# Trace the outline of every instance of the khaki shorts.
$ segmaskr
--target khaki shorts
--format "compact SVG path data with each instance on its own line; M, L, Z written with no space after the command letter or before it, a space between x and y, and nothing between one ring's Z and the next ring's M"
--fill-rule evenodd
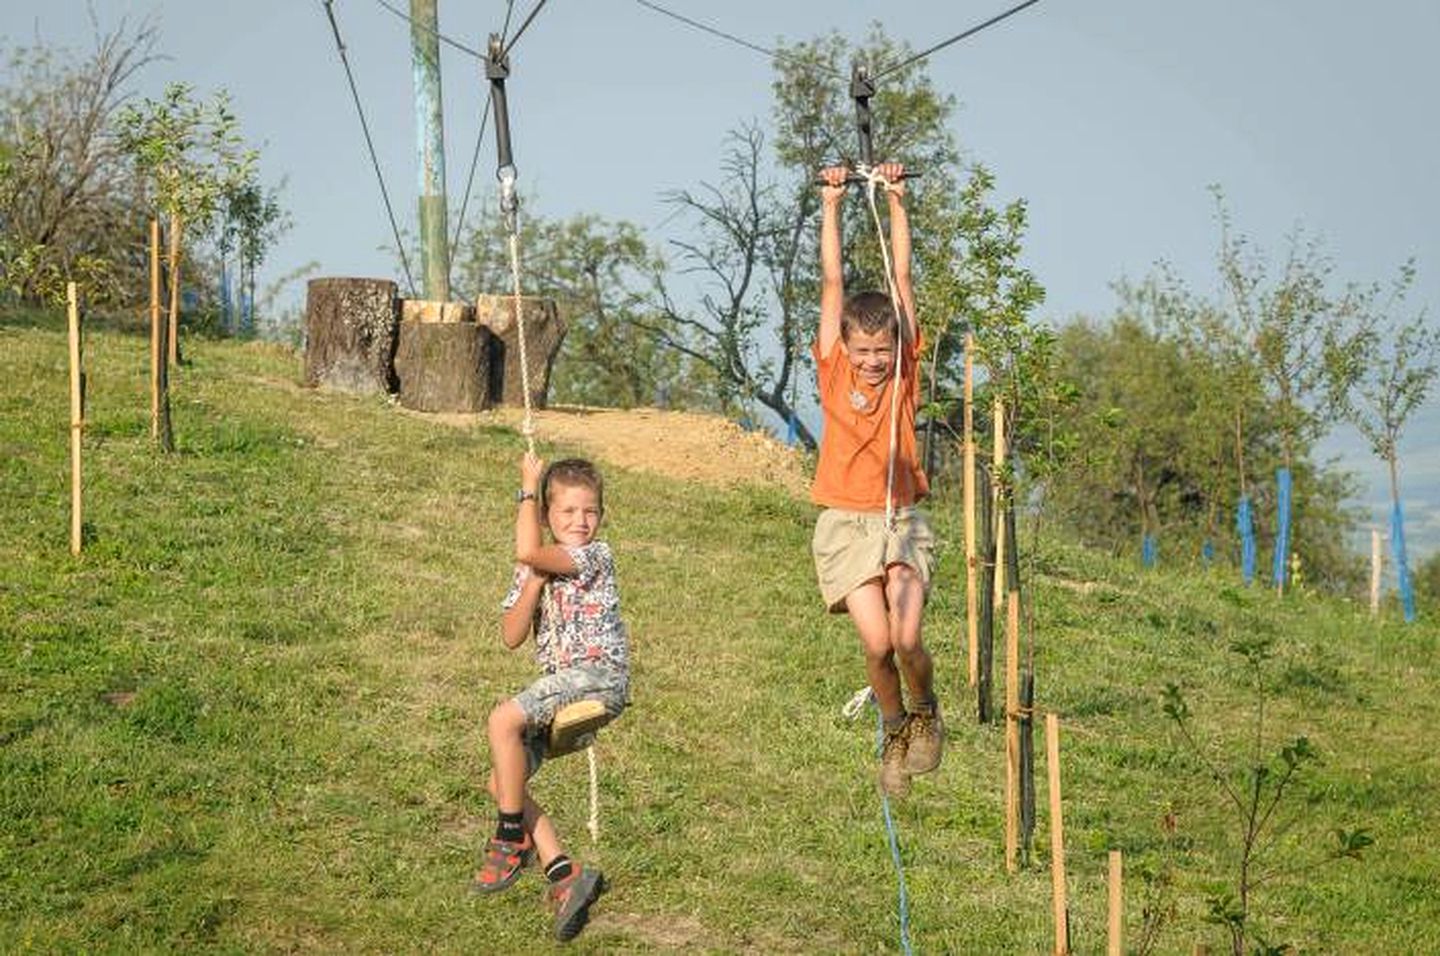
M812 549L822 598L831 612L844 612L846 596L861 585L884 576L888 567L897 564L907 565L919 575L927 591L933 568L934 537L924 513L912 506L895 510L896 527L893 534L886 532L884 512L859 512L833 508L824 510L818 518L812 542Z

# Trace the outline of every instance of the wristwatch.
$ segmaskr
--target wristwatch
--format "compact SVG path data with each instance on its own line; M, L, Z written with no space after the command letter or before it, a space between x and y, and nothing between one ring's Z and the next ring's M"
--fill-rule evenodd
M527 500L536 500L536 496L535 492L525 490L521 489L516 492L515 497L516 503L519 504Z

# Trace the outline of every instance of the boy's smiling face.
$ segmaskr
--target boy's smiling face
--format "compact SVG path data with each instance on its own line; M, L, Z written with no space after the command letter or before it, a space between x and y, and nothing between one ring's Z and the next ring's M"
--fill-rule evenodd
M872 387L880 386L892 373L896 356L894 331L890 328L871 333L858 328L850 329L845 341L848 360L862 382Z
M549 490L546 521L557 544L573 547L583 547L592 541L598 531L602 515L598 496L595 490L584 485L555 483Z

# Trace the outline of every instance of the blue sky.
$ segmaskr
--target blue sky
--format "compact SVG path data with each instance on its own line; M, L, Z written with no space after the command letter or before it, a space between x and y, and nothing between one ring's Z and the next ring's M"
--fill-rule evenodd
M1384 281L1411 255L1419 262L1416 308L1440 305L1440 188L1440 129L1426 108L1440 82L1440 5L1426 0L1157 3L1152 0L1044 0L1000 25L934 55L929 72L937 87L958 98L953 130L967 155L995 171L1001 200L1024 196L1032 210L1026 261L1047 288L1046 320L1105 314L1115 305L1110 283L1168 259L1196 290L1213 291L1217 231L1207 184L1223 185L1239 229L1275 254L1296 225L1322 238L1341 278ZM547 216L587 212L638 223L659 243L667 237L663 192L718 178L717 158L728 128L768 116L770 71L764 56L686 28L629 0L550 0L514 50L510 98L520 187ZM273 277L315 259L325 275L390 275L389 230L320 0L157 0L151 3L91 0L102 26L153 13L167 59L145 70L136 88L152 96L172 79L230 92L247 137L263 146L266 179L287 182L284 198L296 221L266 269ZM1011 2L790 2L663 0L665 6L766 46L834 31L856 40L878 19L892 37L923 48L1007 8ZM407 26L373 0L334 0L391 194L405 222L412 223L417 176ZM1403 483L1413 552L1440 550L1440 401L1431 400L1402 445ZM479 67L470 57L442 47L451 211L462 189L484 100ZM85 0L5 0L0 29L10 46L41 42L83 49L91 35ZM439 1L441 31L476 49L504 20L505 0ZM1365 478L1377 521L1385 514L1383 472L1347 428L1324 446ZM493 191L493 143L487 138L475 187ZM516 0L518 18L535 0Z

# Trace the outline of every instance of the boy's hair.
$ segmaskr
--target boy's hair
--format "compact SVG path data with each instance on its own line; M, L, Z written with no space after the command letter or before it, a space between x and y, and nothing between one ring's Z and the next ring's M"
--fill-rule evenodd
M552 486L556 484L571 487L583 487L592 490L596 495L600 511L604 513L603 492L603 480L599 471L593 463L588 460L579 458L570 458L556 461L547 466L541 480L541 502L542 510L548 510Z
M842 309L840 329L842 340L847 341L852 330L856 329L872 335L889 329L899 339L899 322L895 308L889 296L884 293L871 290L856 293L847 298Z

